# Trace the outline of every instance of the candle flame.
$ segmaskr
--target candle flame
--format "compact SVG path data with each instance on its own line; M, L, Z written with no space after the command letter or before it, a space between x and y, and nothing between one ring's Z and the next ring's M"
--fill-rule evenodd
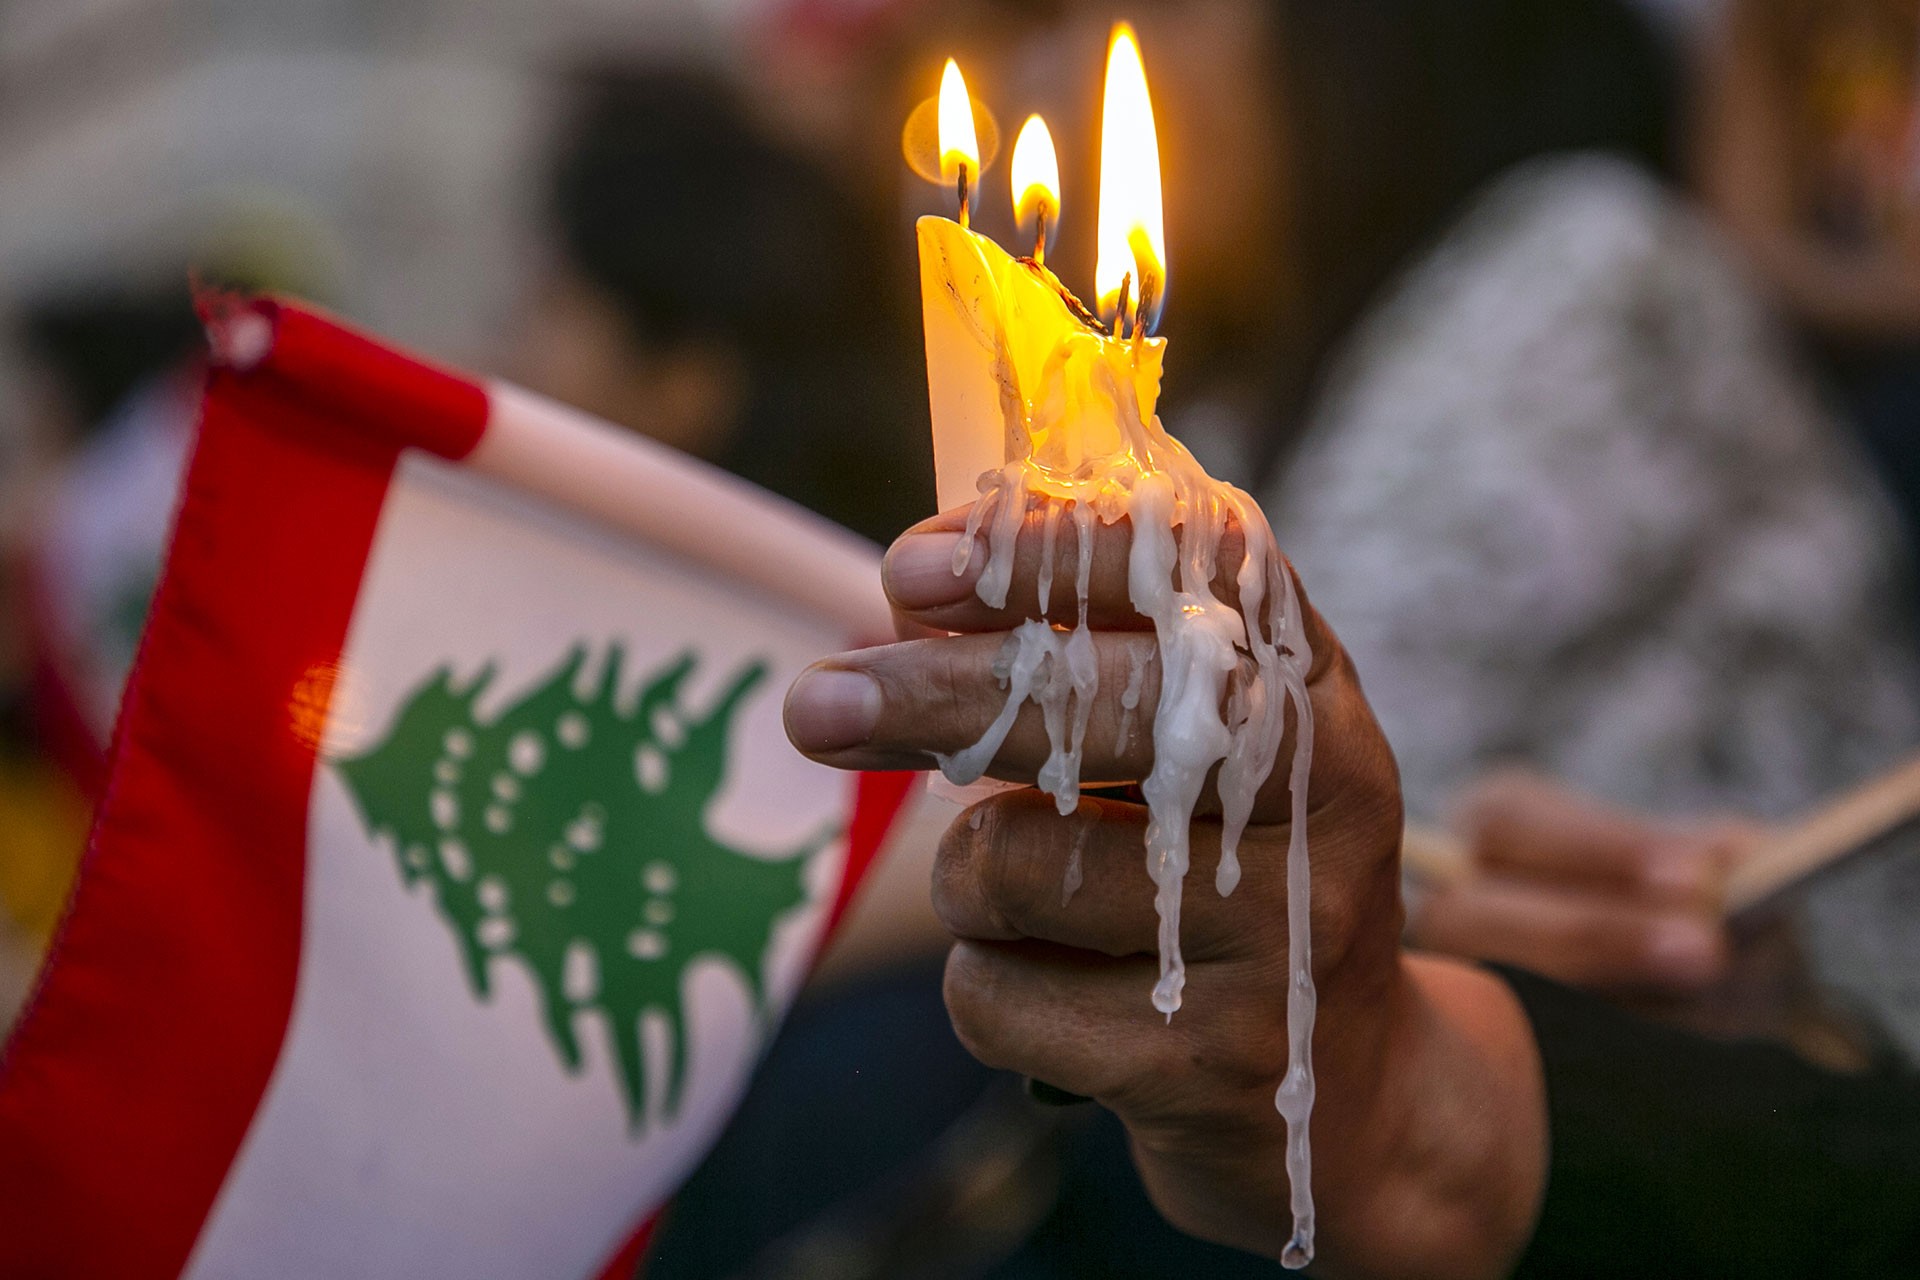
M981 170L972 103L963 78L955 60L949 58L945 63L938 100L938 134L941 181L947 184L955 184L963 167L968 172L970 181L976 181Z
M1140 320L1151 330L1166 293L1166 261L1157 134L1139 46L1128 24L1116 25L1110 46L1103 100L1095 283L1099 309L1109 319L1117 318L1123 276L1130 276L1132 305L1146 304Z
M1060 181L1057 154L1049 129L1041 117L1036 114L1028 118L1017 137L1011 159L1011 174L1016 220L1022 227L1031 226L1038 217L1046 217L1049 231L1057 224L1060 207Z

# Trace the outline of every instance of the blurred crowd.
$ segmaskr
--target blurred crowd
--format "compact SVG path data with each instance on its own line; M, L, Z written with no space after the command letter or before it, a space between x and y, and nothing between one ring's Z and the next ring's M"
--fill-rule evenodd
M496 303L462 330L397 332L738 472L882 543L933 508L910 219L946 202L901 161L900 126L954 54L1003 128L1039 110L1061 140L1065 210L1052 265L1081 286L1092 280L1098 78L1109 22L1126 15L1138 28L1160 120L1170 263L1165 421L1209 466L1260 498L1319 607L1345 639L1400 762L1410 814L1482 840L1487 875L1413 900L1415 942L1532 968L1747 1032L1762 1027L1855 1068L1920 1056L1920 848L1869 859L1816 885L1762 939L1727 936L1706 905L1742 823L1782 819L1920 750L1920 639L1912 609L1920 522L1920 4L1912 0L1553 0L1193 0L1148 4L790 0L746 6L682 43L659 13L641 45L544 52L513 178L514 259ZM122 252L47 251L0 296L10 377L0 414L0 1024L57 925L191 437L201 349L186 279L303 292L358 318L408 265L313 221L236 210ZM911 962L844 1000L805 1007L661 1248L661 1275L799 1274L809 1234L890 1226L874 1274L919 1275L906 1260L960 1249L1027 1261L1021 1276L1110 1248L1097 1274L1236 1273L1234 1259L1136 1231L1118 1130L1051 1118L1044 1133L1008 1120L938 1014L938 980ZM782 1166L830 1131L855 1144L859 1104L824 1102L876 1025L903 1041L926 1105L859 1149L894 1198L836 1170L793 1192ZM930 1158L986 1131L1021 1158L992 1221L1027 1223L1017 1239L945 1216ZM1612 879L1562 859L1500 856L1503 830L1543 809L1606 827L1633 855ZM1013 242L1005 162L985 173L979 225ZM729 1230L718 1204L785 1186L758 1234ZM392 172L362 197L406 207L418 194ZM457 6L414 33L459 44Z

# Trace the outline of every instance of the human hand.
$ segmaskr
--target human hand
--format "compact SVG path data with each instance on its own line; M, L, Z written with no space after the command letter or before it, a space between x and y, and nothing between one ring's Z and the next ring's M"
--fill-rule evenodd
M1610 808L1560 785L1525 773L1505 771L1478 782L1462 803L1455 823L1472 857L1472 874L1429 895L1412 916L1409 938L1422 948L1522 967L1570 985L1616 993L1698 997L1724 982L1732 971L1732 947L1718 909L1725 875L1755 838L1755 828L1729 820L1694 824L1664 822Z
M981 1060L1102 1101L1127 1123L1141 1174L1162 1213L1187 1231L1278 1257L1290 1237L1283 1124L1272 1099L1286 1067L1288 770L1276 767L1260 794L1240 851L1245 871L1237 892L1222 900L1211 887L1220 844L1217 798L1209 788L1196 819L1181 934L1188 964L1187 1004L1169 1024L1151 1005L1158 925L1144 855L1145 808L1115 800L1089 800L1064 818L1033 791L1009 792L974 806L946 832L934 876L935 909L956 939L945 980L949 1010L961 1039ZM1313 663L1307 680L1317 734L1308 791L1314 975L1319 987L1315 1182L1325 1274L1423 1274L1489 1275L1519 1247L1539 1188L1539 1123L1479 1124L1495 1106L1533 1116L1538 1069L1518 1006L1492 978L1443 966L1407 966L1399 953L1398 842L1401 819L1396 769L1344 653L1328 628L1305 606ZM980 740L1007 700L994 671L1007 630L1037 613L1043 541L1037 514L1021 530L1007 608L989 608L972 593L985 546L960 577L950 568L965 512L950 513L910 530L888 553L884 581L906 628L957 633L840 655L814 666L797 681L786 705L789 737L812 758L846 769L921 769ZM1158 670L1149 624L1132 609L1127 591L1128 525L1096 527L1086 608L1100 672L1081 775L1090 783L1136 781L1151 769ZM1022 709L988 771L998 778L1031 783L1051 750L1038 707ZM1066 522L1056 543L1049 617L1074 623L1078 547ZM1214 591L1229 601L1242 548L1231 533L1220 553ZM1131 734L1120 699L1137 655L1148 659ZM1065 893L1068 866L1078 854L1082 885ZM1521 1082L1493 1102L1488 1081ZM1291 758L1291 726L1278 758Z

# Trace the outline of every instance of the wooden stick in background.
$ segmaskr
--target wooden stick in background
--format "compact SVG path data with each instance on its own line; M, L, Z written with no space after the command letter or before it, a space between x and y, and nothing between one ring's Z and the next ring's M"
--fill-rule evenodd
M1915 758L1828 802L1765 837L1729 874L1723 901L1723 913L1729 920L1747 914L1782 892L1865 847L1920 816L1920 758Z
M1410 821L1404 830L1402 848L1402 868L1424 885L1435 889L1455 886L1472 878L1475 873L1471 850L1464 840L1447 830Z

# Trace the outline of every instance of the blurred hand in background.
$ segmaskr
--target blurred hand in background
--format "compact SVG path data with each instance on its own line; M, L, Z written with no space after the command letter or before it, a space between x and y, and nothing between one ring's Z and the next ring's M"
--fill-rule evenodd
M1687 821L1654 818L1610 806L1537 775L1514 771L1490 775L1469 789L1453 821L1471 856L1467 874L1413 903L1407 934L1415 947L1531 970L1566 984L1600 992L1649 1016L1723 1038L1764 1038L1784 1043L1809 1060L1832 1069L1862 1069L1885 1053L1879 1033L1833 1002L1810 973L1793 927L1783 920L1734 932L1723 916L1722 897L1730 873L1757 847L1765 828L1737 817Z
M1752 827L1732 821L1698 824L1662 822L1612 808L1535 775L1513 772L1491 775L1468 792L1455 822L1471 851L1472 875L1435 893L1420 907L1411 925L1420 946L1533 970L1571 985L1622 993L1698 996L1726 980L1733 966L1733 945L1719 919L1718 898L1725 875L1756 834Z

